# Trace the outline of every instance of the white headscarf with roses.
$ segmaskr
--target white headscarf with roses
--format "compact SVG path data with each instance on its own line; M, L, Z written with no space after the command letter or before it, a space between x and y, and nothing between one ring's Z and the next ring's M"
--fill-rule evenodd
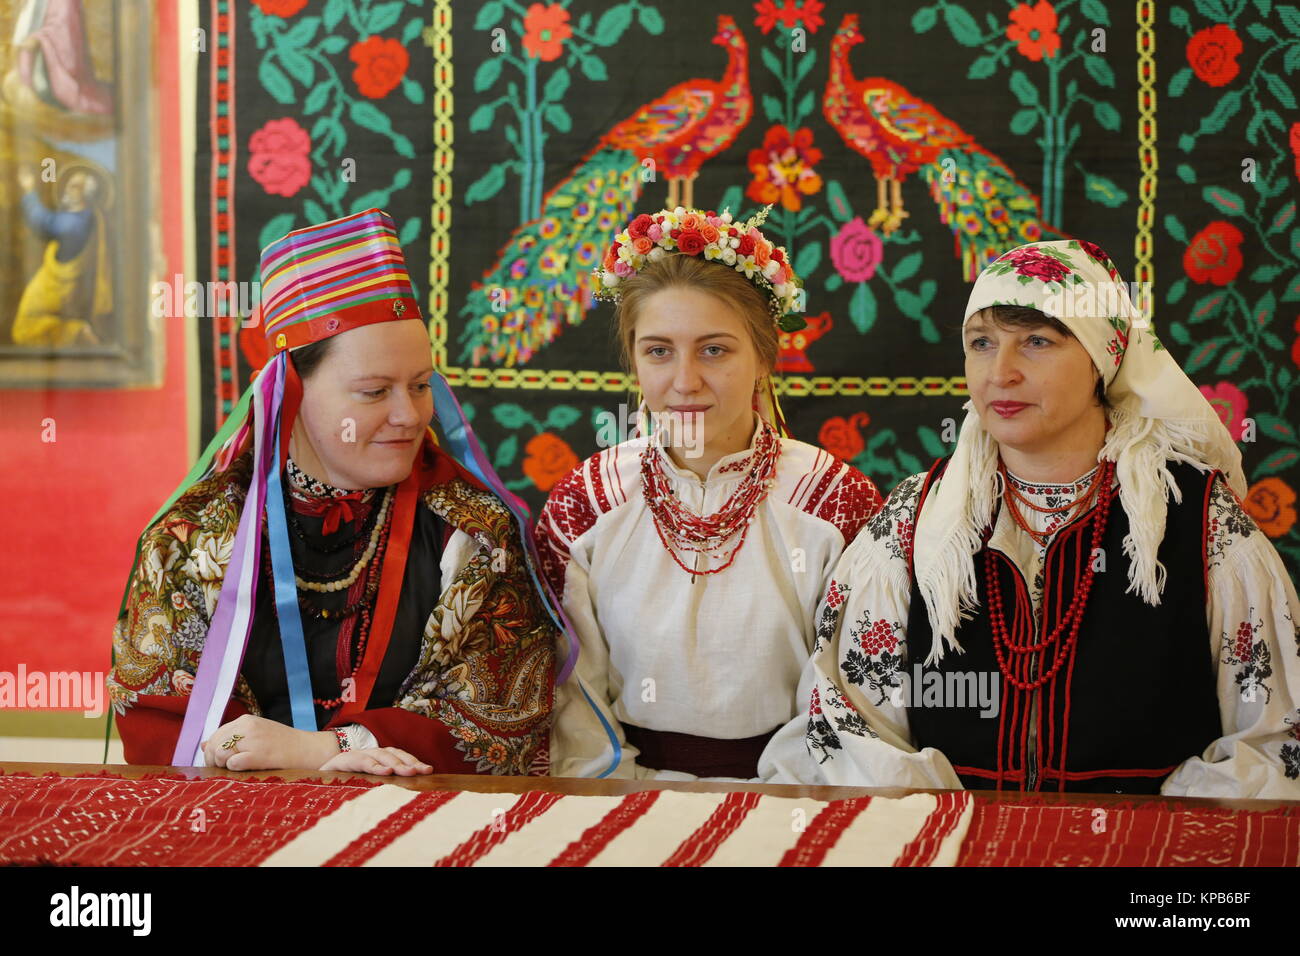
M1013 305L1034 308L1064 323L1082 344L1104 379L1110 426L1097 459L1115 462L1120 501L1131 527L1123 543L1128 562L1129 593L1135 591L1150 605L1159 605L1167 572L1156 556L1165 533L1168 497L1182 498L1167 463L1183 461L1203 471L1220 470L1238 498L1247 493L1240 452L1214 409L1152 333L1109 257L1097 245L1077 239L1027 244L1007 252L984 269L971 291L963 321L990 305ZM961 621L972 617L978 605L974 560L1003 489L997 467L999 451L969 400L958 443L942 480L936 483L917 519L914 556L916 578L935 638L926 663L938 662L947 646L961 651L954 634Z

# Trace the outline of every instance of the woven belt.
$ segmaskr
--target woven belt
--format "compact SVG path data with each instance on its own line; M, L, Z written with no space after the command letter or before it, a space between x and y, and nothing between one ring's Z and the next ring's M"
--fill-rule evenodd
M637 764L653 769L679 771L702 777L736 777L747 779L757 776L758 760L766 745L778 728L761 735L742 739L719 739L674 732L656 731L624 723L623 728L628 743L640 750Z

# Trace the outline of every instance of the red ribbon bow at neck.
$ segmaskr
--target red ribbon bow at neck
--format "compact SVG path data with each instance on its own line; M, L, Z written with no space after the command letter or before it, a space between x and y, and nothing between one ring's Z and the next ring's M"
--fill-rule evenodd
M350 525L355 519L354 505L359 506L364 504L365 490L340 496L325 498L294 498L295 510L302 514L313 516L323 516L321 534L326 537L338 530L344 520Z

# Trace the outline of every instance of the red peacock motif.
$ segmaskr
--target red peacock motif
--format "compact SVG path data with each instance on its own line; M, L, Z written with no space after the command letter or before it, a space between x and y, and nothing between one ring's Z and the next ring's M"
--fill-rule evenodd
M592 272L616 232L629 218L644 182L668 179L667 207L693 206L693 183L704 161L730 147L754 111L749 83L746 41L731 16L719 15L713 42L727 50L728 62L721 80L693 79L679 84L611 128L578 167L543 197L541 216L518 226L481 282L474 285L461 312L468 320L461 337L463 362L509 366L524 364L566 328L581 323L592 304L595 281Z
M864 41L856 14L846 14L832 42L830 68L823 104L825 118L849 147L870 161L877 185L877 205L867 223L887 234L897 229L909 214L903 207L901 182L918 171L928 184L942 221L954 232L956 254L960 257L967 281L974 281L983 267L1011 247L1050 236L1070 238L1042 221L1037 197L1018 179L1007 164L980 145L956 123L894 81L879 77L855 79L849 60L851 48Z

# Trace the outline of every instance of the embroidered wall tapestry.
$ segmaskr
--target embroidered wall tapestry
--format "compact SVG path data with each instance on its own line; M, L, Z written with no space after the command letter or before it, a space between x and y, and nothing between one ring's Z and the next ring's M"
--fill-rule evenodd
M782 337L779 392L793 434L849 460L887 489L951 450L965 397L959 325L971 282L987 258L1034 238L1087 238L1109 252L1128 282L1150 284L1154 328L1241 440L1250 486L1246 507L1295 569L1300 568L1295 492L1300 472L1295 400L1300 358L1300 115L1294 91L1300 59L1300 8L1267 0L1189 0L1181 4L971 0L869 5L827 0L728 0L702 7L684 0L424 2L405 0L204 0L200 19L210 40L200 84L196 211L200 280L255 280L259 247L289 229L377 205L394 215L430 326L437 358L504 479L537 509L554 483L631 419L635 398L614 354L610 306L592 303L590 271L626 218L675 201L745 215L774 202L767 225L806 282L808 329ZM228 414L250 372L234 318L200 319L203 440ZM866 106L851 116L834 105L847 99Z

